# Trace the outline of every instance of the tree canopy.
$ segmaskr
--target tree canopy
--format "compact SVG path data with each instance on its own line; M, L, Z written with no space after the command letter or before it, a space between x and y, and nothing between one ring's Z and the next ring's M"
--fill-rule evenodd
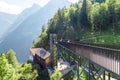
M37 70L32 68L32 64L27 64L27 63L22 65L18 62L16 58L15 53L13 50L10 50L6 53L2 53L0 57L0 80L36 80L38 75Z
M50 33L54 33L57 34L57 38L60 39L65 39L78 40L82 39L82 36L80 35L84 35L87 32L97 32L112 31L116 33L119 33L120 25L119 26L120 22L120 1L118 0L94 0L98 2L92 2L89 0L83 0L83 2L79 2L78 4L73 4L68 8L59 9L57 12L54 16L54 17L49 20L46 30L43 30L41 35L39 36L38 40L34 42L33 47L41 47L39 46L47 47L48 49L49 43L49 35ZM43 44L44 43L46 44Z

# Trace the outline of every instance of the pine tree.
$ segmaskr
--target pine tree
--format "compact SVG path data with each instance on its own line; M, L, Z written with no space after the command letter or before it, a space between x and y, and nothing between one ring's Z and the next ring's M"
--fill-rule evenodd
M16 58L15 53L13 50L9 50L6 54L6 58L8 59L8 63L12 65L14 66L12 67L17 67L18 66L18 62Z

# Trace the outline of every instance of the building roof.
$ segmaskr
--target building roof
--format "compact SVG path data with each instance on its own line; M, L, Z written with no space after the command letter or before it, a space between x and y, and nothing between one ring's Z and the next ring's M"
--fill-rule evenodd
M37 55L43 59L45 59L50 56L50 53L44 49L42 48L32 48L31 47L30 52L33 56Z

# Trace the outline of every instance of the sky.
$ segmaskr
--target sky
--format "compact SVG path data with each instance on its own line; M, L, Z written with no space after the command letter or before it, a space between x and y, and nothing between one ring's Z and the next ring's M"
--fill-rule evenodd
M22 12L25 8L31 7L34 3L38 4L42 7L50 1L51 0L0 0L0 12L3 12L11 14L18 14ZM78 2L78 0L68 0L69 2L74 3Z

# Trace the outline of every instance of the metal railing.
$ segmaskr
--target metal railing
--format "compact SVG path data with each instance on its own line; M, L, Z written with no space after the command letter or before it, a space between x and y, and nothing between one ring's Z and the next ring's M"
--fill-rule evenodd
M103 47L100 47L95 45L87 44L79 42L67 41L58 41L58 44L60 44L69 49L73 51L82 57L84 57L94 63L95 63L100 66L114 74L116 74L119 78L120 76L120 50L107 48Z

